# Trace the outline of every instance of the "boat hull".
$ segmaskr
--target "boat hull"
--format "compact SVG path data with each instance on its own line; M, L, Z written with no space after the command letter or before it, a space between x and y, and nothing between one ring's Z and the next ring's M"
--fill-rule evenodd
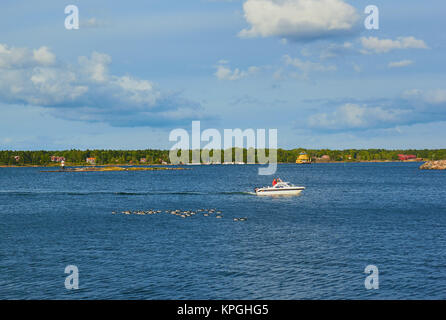
M262 189L256 190L256 195L261 196L269 196L294 195L298 195L305 189L303 188L296 188L284 189L278 189L274 190L273 188L269 189Z

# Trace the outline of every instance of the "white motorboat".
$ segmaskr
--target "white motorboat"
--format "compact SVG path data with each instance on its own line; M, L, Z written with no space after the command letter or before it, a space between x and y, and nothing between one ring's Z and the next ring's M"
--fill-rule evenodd
M264 187L260 188L256 188L255 191L256 195L264 196L269 195L267 196L284 195L299 195L305 188L306 187L299 186L295 186L287 182L279 182L273 186Z

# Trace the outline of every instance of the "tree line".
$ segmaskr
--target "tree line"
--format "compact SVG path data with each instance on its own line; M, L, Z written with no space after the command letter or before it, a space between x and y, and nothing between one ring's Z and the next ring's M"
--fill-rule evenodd
M165 162L169 163L169 150L157 150L153 149L139 150L76 150L53 151L16 151L8 150L0 151L0 165L59 165L58 163L51 160L51 156L64 157L67 165L85 165L87 158L96 158L96 164L100 165L115 164L160 164ZM446 159L446 149L417 149L397 150L375 149L350 149L342 150L320 149L308 149L298 148L289 150L281 149L277 149L277 161L280 163L294 163L301 152L307 152L312 159L320 158L325 155L329 157L331 161L382 161L386 160L391 161L398 161L398 154L412 154L419 158L426 160L435 160ZM248 150L243 149L243 158L246 163ZM224 152L221 150L221 162L224 162ZM233 156L237 148L232 148ZM209 152L212 156L213 151Z

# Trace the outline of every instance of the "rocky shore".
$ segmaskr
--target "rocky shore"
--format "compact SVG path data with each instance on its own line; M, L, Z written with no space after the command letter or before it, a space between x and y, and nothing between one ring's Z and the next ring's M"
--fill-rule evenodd
M436 161L429 161L420 166L420 169L437 170L446 170L446 160L438 160Z

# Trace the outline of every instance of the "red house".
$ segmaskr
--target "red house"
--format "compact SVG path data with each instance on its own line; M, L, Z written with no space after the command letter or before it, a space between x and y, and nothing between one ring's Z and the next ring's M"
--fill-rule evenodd
M404 161L415 159L417 158L416 155L412 155L398 154L398 156L399 160Z

